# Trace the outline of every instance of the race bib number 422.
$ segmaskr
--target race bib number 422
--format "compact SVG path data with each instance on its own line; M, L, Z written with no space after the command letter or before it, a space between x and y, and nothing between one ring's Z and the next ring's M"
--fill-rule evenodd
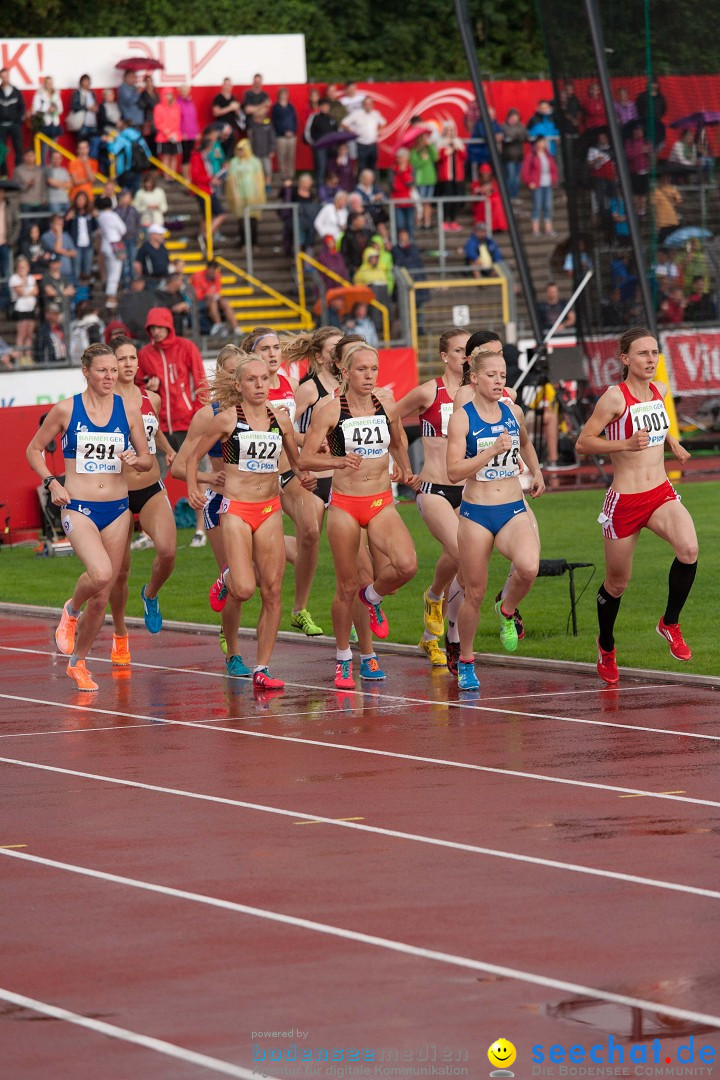
M238 467L241 471L254 472L276 472L282 447L282 440L280 435L274 432L262 432L248 431L236 433L239 447Z
M125 447L125 438L122 433L94 432L78 432L76 439L76 473L81 474L99 474L118 473L122 471L123 463L120 456Z

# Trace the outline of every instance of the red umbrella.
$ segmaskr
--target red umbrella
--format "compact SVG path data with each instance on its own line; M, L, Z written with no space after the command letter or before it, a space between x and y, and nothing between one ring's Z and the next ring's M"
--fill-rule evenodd
M421 135L428 134L430 129L424 125L411 125L401 137L397 145L396 149L402 149L413 145Z
M164 65L158 60L145 57L136 56L121 60L115 66L116 69L127 71L150 71L163 69Z

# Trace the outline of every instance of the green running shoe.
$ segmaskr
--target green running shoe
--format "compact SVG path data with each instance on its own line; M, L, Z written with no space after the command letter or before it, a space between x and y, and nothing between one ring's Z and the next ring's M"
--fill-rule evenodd
M221 627L219 634L219 642L222 653L227 656L228 651L228 647L226 638L223 630Z
M518 643L518 634L513 615L505 616L501 609L502 601L498 601L495 605L495 611L501 623L500 634L500 640L503 646L508 652L512 652L516 651Z
M352 623L349 638L349 645L357 645L359 640L355 626Z
M305 635L310 637L322 635L323 631L313 620L311 615L307 609L303 609L292 614L290 622L291 627L302 631Z

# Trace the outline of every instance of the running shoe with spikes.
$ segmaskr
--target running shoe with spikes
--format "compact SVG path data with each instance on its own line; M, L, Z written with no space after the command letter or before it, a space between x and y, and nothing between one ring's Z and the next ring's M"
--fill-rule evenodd
M205 547L207 543L207 537L205 532L201 531L196 531L190 542L189 547L196 549Z
M66 670L67 674L74 680L79 690L86 692L93 692L99 689L98 684L94 682L86 667L85 661L78 659L74 664L68 663Z
M458 666L458 686L461 691L476 690L480 688L480 684L475 671L474 661L465 662L459 659Z
M284 681L271 676L267 667L263 667L253 672L253 686L258 689L265 691L282 690L284 687Z
M691 650L684 640L679 624L666 624L663 616L656 627L656 632L668 642L672 656L676 659L682 661L689 661L692 656Z
M616 648L606 651L601 647L598 638L597 643L598 652L597 669L599 677L605 682L612 685L616 684L619 680L619 674L616 661Z
M149 549L154 547L154 543L150 536L143 532L142 532L132 541L130 546L132 551Z
M68 600L64 606L59 624L55 632L55 638L57 647L60 652L65 655L71 655L73 650L78 620L78 616L71 616L67 611L70 601Z
M224 578L228 568L227 564L223 569L219 577L210 588L209 593L209 603L212 610L216 612L222 611L226 603L228 594Z
M338 660L336 664L336 669L334 683L335 687L339 689L355 689L355 684L352 672L352 660Z
M226 638L222 627L219 632L219 643L222 653L227 656L228 651L228 647Z
M146 594L147 584L141 589L141 597L143 605L145 626L148 631L152 634L156 634L160 632L162 628L162 617L159 606L159 602L157 597L149 598Z
M305 608L293 613L290 620L290 624L292 628L300 630L307 636L311 637L323 635L323 630L314 621L308 609Z
M509 652L513 652L517 649L518 639L518 635L513 615L507 616L502 610L502 602L498 601L495 605L495 611L500 621L500 641L504 648Z
M236 654L231 656L226 660L225 667L226 674L231 677L240 678L250 678L252 675L252 669L247 666L240 655Z
M372 656L361 659L360 674L362 679L373 681L380 681L386 678L385 672L380 667L377 657L374 653Z
M449 641L446 634L445 643L447 665L449 673L457 678L458 676L458 667L460 655L460 647L459 642L455 642Z
M442 598L438 600L431 600L429 597L429 590L426 590L423 595L424 605L424 624L427 631L437 637L443 634L444 628L444 620L442 606Z
M357 595L361 601L368 609L370 618L370 628L373 634L377 637L383 639L387 638L389 633L389 628L387 620L380 603L376 604L366 599L366 586L359 590Z
M359 640L355 626L352 623L349 638L349 645L357 645Z
M129 646L129 635L119 636L114 634L113 639L111 653L111 663L115 666L129 666L131 662L131 658Z
M420 649L428 658L432 667L443 668L449 665L446 655L439 646L437 638L428 639L421 639L418 644Z
M513 617L517 632L518 640L522 640L525 636L524 623L520 612L517 608L514 610ZM499 592L496 597L496 603L502 601L502 592Z

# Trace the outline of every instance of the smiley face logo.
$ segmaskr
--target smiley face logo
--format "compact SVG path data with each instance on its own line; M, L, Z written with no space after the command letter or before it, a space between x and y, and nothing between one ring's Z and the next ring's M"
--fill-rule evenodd
M515 1062L517 1054L515 1046L510 1042L503 1038L499 1038L488 1048L488 1059L493 1066L500 1069L508 1069Z

